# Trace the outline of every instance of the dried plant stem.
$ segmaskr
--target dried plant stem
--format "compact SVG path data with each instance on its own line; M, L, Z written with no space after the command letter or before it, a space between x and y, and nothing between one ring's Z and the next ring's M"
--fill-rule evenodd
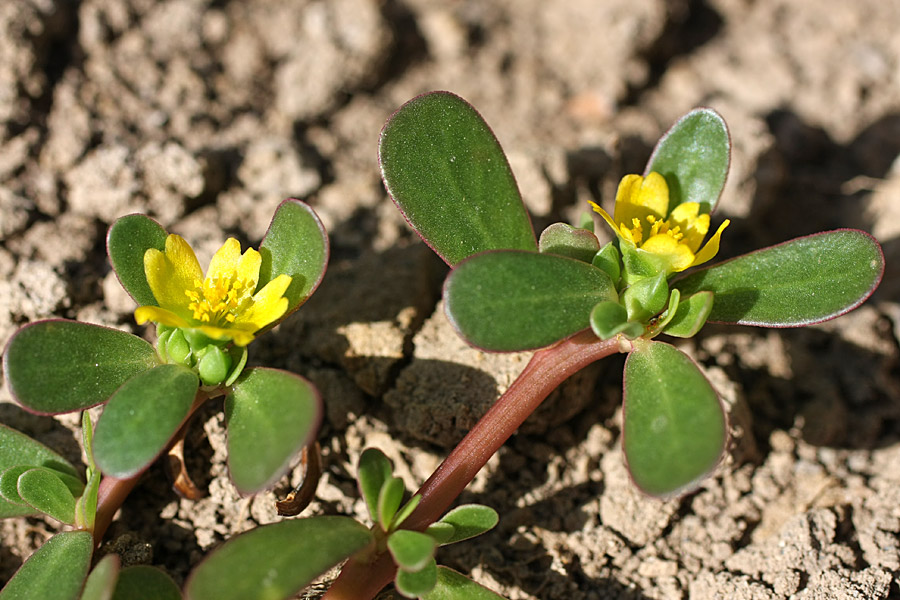
M579 333L549 348L536 352L524 370L497 402L469 432L419 490L422 499L415 511L404 525L404 528L423 530L441 516L490 458L552 391L571 375L589 364L619 351L619 342L615 339L600 342L590 329ZM325 596L323 600L365 600L373 598L393 577L396 568L386 553L370 563L364 563L351 558Z

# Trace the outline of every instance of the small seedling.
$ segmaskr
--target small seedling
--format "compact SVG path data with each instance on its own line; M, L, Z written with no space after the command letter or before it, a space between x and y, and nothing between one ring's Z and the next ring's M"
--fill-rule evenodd
M270 487L288 468L295 455L313 441L321 416L321 401L314 385L293 373L267 368L246 368L248 344L292 313L313 293L323 277L328 257L328 238L315 212L301 201L290 199L280 204L259 249L242 251L238 241L229 238L213 258L205 274L188 242L143 215L131 215L118 219L109 230L107 246L111 264L124 288L139 304L134 316L139 323L157 323L156 348L139 337L114 329L67 320L45 320L23 326L10 340L3 355L3 371L13 398L27 410L41 415L81 411L103 403L104 409L94 432L84 412L84 446L89 463L83 480L73 466L29 437L2 426L0 432L0 518L43 513L80 530L57 535L19 570L0 598L19 598L14 591L40 578L49 582L70 574L80 590L91 556L115 513L142 474L160 454L181 445L191 416L210 398L225 396L229 474L237 490L247 495ZM108 562L99 576L97 587L108 591L109 581L146 577ZM41 598L75 598L62 592Z
M457 506L422 532L401 528L420 500L420 496L413 496L404 502L405 488L401 479L393 475L393 465L380 450L369 448L360 456L357 474L358 485L373 524L368 528L350 517L338 516L320 516L287 521L263 526L229 540L195 569L186 586L186 598L193 600L245 600L249 598L283 599L291 597L325 571L350 557L364 563L382 557L394 566L394 586L403 597L429 600L502 600L501 597L450 569L436 564L435 555L437 548L477 536L493 528L498 523L498 515L492 508L473 504Z

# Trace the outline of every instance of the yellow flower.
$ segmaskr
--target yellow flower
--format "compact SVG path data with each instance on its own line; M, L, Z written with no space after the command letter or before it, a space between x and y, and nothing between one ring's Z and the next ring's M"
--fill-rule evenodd
M590 202L594 210L600 214L613 229L621 241L663 259L669 273L682 271L690 267L706 263L718 253L721 234L731 221L725 220L704 247L700 247L709 229L710 218L708 214L700 214L700 205L696 202L686 202L677 206L668 214L669 192L664 176L652 171L646 178L636 175L626 175L621 181L617 191L613 218L596 203Z
M205 278L195 254L189 244L178 235L171 234L166 238L165 253L153 248L147 250L144 256L144 265L146 278L159 306L142 306L135 310L135 318L139 325L150 321L173 327L198 330L210 338L217 340L232 340L237 346L245 346L253 340L256 332L280 318L288 309L288 299L283 296L292 280L290 276L282 274L271 280L260 290L256 292L262 255L251 247L242 256L239 242L233 238L228 239L212 258Z

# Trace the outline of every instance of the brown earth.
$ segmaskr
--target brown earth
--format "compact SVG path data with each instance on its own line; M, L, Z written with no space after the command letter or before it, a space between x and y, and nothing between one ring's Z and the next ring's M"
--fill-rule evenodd
M725 257L815 231L847 226L869 230L883 243L889 269L879 292L850 316L799 331L711 326L681 346L699 362L726 399L737 430L730 458L695 494L665 503L640 496L628 481L619 447L621 358L613 358L572 382L489 463L462 499L491 505L502 514L499 527L481 539L442 550L438 558L512 599L900 599L900 300L896 266L900 262L900 3L880 0L797 2L786 0L437 1L433 0L15 0L0 3L0 340L28 321L50 317L74 318L151 336L133 323L133 305L111 272L104 251L104 231L116 217L139 210L192 241L204 262L228 235L257 245L278 202L290 196L308 199L330 230L332 267L316 295L296 316L253 346L251 361L302 373L321 387L328 410L321 436L326 471L310 513L364 515L350 474L362 448L377 445L392 458L409 487L416 487L524 365L527 355L486 355L466 347L448 327L438 302L444 267L412 234L381 188L375 154L378 131L391 112L414 95L437 88L457 92L479 108L505 147L536 225L578 218L590 199L608 202L621 175L640 171L656 138L678 116L698 104L716 107L730 124L735 155L719 215L733 219L721 253ZM271 493L241 499L225 477L221 403L213 403L190 435L191 467L210 495L198 501L178 499L160 467L154 467L126 503L111 533L134 559L163 567L179 582L210 549L234 534L276 520ZM12 404L5 389L0 394L0 419L79 460L75 417L34 417ZM2 522L0 581L4 581L57 526L31 519Z

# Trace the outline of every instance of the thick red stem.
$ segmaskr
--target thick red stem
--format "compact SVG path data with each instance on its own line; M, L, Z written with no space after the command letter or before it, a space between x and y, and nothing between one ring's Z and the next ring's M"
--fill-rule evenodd
M419 490L422 498L416 509L404 525L404 528L423 530L440 517L492 456L549 394L567 378L584 367L619 350L617 339L599 341L592 331L585 330L552 347L536 352L520 375L494 405L469 432ZM384 554L371 564L350 559L322 600L370 600L393 579L395 568L388 554Z

